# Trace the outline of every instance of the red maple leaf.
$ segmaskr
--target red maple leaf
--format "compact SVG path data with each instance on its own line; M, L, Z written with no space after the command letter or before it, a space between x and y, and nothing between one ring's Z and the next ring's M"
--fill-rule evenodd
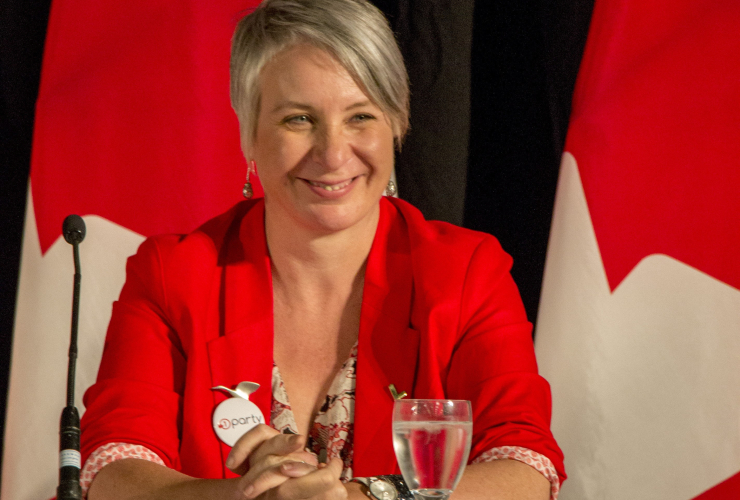
M610 286L613 290L644 257L654 254L666 254L740 290L740 194L740 35L740 5L736 2L704 2L700 0L681 0L667 5L663 2L608 2L596 9L576 88L566 149L576 158L594 228Z
M692 500L724 500L740 498L740 472L733 476L707 491L696 497Z
M247 166L239 148L238 124L229 102L229 69L230 39L237 22L258 0L232 0L217 2L101 2L94 0L75 0L52 3L37 110L31 177L33 200L42 251L46 251L61 233L61 224L67 213L96 214L143 235L171 232L186 232L240 200ZM261 195L261 188L256 184L256 195Z

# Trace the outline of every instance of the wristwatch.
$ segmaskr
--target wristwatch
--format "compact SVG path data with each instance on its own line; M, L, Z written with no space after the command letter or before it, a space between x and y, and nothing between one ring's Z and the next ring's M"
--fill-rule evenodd
M413 500L413 496L406 485L401 475L385 475L374 477L355 477L352 481L365 485L368 489L367 494L369 498L377 500Z

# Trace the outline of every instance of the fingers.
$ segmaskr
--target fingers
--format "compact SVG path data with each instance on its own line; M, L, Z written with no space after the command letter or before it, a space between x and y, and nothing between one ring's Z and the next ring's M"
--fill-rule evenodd
M293 500L302 499L342 500L347 498L347 490L339 480L343 467L342 460L334 458L329 464L318 464L316 456L304 450L306 438L300 435L281 434L276 430L264 425L259 425L252 429L239 439L229 454L226 464L231 470L243 476L239 484L240 494L244 499L261 498Z
M332 499L341 500L347 498L347 490L339 480L343 467L342 461L337 458L333 458L325 467L316 469L312 472L286 481L279 486L276 491L277 498L284 499L309 499L315 497L326 499Z
M248 470L249 466L263 459L269 455L286 455L303 449L305 445L305 437L300 435L282 434L268 426L261 424L244 434L235 444L226 460L226 467L238 474L242 475ZM298 459L312 462L316 461L308 454L305 458Z
M285 477L293 478L302 477L309 473L316 471L321 466L314 463L316 462L315 457L309 454L314 459L313 463L304 460L300 461L289 461L283 462L280 466L280 471ZM294 455L291 455L292 458Z
M283 456L299 453L306 458L299 458L298 460L308 461L316 465L316 459L309 453L304 452L306 441L306 437L302 435L286 434L279 434L263 442L249 455L249 463L254 464L261 461L270 455Z
M316 466L304 462L288 460L276 463L258 472L252 470L243 478L242 485L243 496L248 499L255 498L264 493L283 484L291 477L295 478L304 476L317 470ZM274 458L269 461L281 460L282 459Z
M243 474L247 468L246 460L256 448L266 441L280 434L278 431L264 424L259 424L246 433L236 442L228 456L225 464L227 468L238 474Z
M261 498L279 500L297 500L301 499L324 500L345 500L347 496L347 490L339 480L343 467L342 460L334 459L328 464L320 464L318 468L310 464L289 460L285 460L281 457L272 456L258 465L263 465L267 462L271 462L270 466L258 472L253 468L242 480L240 486L240 498L248 499Z

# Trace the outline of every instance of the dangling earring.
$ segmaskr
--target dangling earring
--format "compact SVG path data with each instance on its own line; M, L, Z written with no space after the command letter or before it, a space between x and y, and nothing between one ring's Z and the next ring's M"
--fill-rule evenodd
M256 173L256 169L254 160L248 161L248 166L246 176L246 183L245 183L242 191L244 198L249 199L253 198L253 190L252 185L250 181L250 173Z
M385 195L389 197L395 197L397 193L397 189L395 184L393 180L389 180L385 191Z

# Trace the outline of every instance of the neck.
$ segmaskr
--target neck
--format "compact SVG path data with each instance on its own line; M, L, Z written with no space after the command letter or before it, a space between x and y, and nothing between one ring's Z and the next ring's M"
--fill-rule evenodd
M362 282L364 267L374 239L379 219L379 209L351 227L339 231L323 232L300 225L266 209L265 218L266 237L272 264L273 285L281 285L285 292L299 299L309 296L332 294L347 295Z

